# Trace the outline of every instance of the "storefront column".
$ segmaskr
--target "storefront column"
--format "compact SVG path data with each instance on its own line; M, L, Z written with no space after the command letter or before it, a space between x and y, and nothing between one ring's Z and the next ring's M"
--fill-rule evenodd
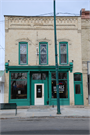
M49 70L49 105L51 105L51 72Z
M30 70L28 73L28 83L27 81L28 84L27 93L29 105L30 105Z
M73 73L69 72L69 86L70 98L70 105L74 105L74 100L75 102L74 97L74 84Z

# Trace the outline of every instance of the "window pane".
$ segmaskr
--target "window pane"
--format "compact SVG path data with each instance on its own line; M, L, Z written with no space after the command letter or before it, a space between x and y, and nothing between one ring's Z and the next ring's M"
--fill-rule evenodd
M74 74L74 81L81 81L81 74Z
M47 54L47 51L46 44L41 44L40 47L40 54Z
M46 80L46 75L47 74L43 73L41 75L41 80Z
M32 75L32 79L35 80L46 80L46 74L44 73L35 73L33 74Z
M26 58L26 54L20 54L20 64L26 64L27 63Z
M41 73L36 73L32 74L32 79L35 80L41 80Z
M26 64L27 62L27 44L20 44L20 64Z
M47 64L47 55L45 54L41 54L41 58L40 56L41 60L40 59L41 63L42 64Z
M66 54L67 52L66 48L66 44L60 44L60 50L61 54Z
M11 79L27 79L27 73L11 73Z
M26 99L27 97L27 81L11 81L11 99Z
M80 94L80 85L78 84L76 85L75 86L75 90L76 94Z
M59 73L59 79L67 79L67 73Z
M20 54L27 54L27 50L26 47L27 49L27 44L20 44Z
M59 97L62 98L68 98L68 94L67 85L67 81L61 80L59 82ZM56 81L52 81L52 98L57 98L57 94L56 85Z
M61 54L61 63L67 63L67 55L65 54Z
M56 79L56 73L51 73L51 79Z
M42 85L37 85L36 88L36 98L42 98Z

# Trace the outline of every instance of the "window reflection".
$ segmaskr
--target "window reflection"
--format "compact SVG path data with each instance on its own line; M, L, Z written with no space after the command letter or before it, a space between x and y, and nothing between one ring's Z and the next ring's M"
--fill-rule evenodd
M46 74L44 73L33 73L32 75L32 79L35 80L46 80Z
M11 81L11 99L26 99L27 97L27 81Z
M74 74L74 81L81 81L81 74Z
M27 73L11 73L11 79L27 79Z

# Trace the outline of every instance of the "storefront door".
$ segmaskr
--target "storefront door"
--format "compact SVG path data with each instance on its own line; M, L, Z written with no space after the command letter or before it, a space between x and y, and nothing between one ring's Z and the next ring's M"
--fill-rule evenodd
M48 85L47 80L47 73L41 73L43 72L39 73L41 72L37 73L31 73L31 90L30 95L31 93L30 99L31 97L30 105L47 105L48 97L48 87L47 83Z
M75 97L74 95L75 101L75 105L83 105L83 84L82 77L82 73L74 73L74 91Z
M75 92L75 105L83 105L83 97L82 84L80 83L76 83L74 84Z
M39 84L34 84L35 94L35 105L44 105L44 84L40 83L41 84L37 83Z

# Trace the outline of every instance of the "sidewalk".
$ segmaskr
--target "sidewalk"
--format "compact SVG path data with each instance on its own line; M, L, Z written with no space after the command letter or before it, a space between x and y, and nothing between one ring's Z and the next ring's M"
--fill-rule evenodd
M17 109L17 114L15 117L15 112L16 110L0 110L0 118L2 119L6 118L4 119L9 118L23 118L38 117L75 117L90 118L90 105L86 106L88 107L84 106L86 107L82 106L62 106L60 107L61 111L61 114L57 114L57 106L54 106L54 108L51 106L34 106L22 107L18 107Z

